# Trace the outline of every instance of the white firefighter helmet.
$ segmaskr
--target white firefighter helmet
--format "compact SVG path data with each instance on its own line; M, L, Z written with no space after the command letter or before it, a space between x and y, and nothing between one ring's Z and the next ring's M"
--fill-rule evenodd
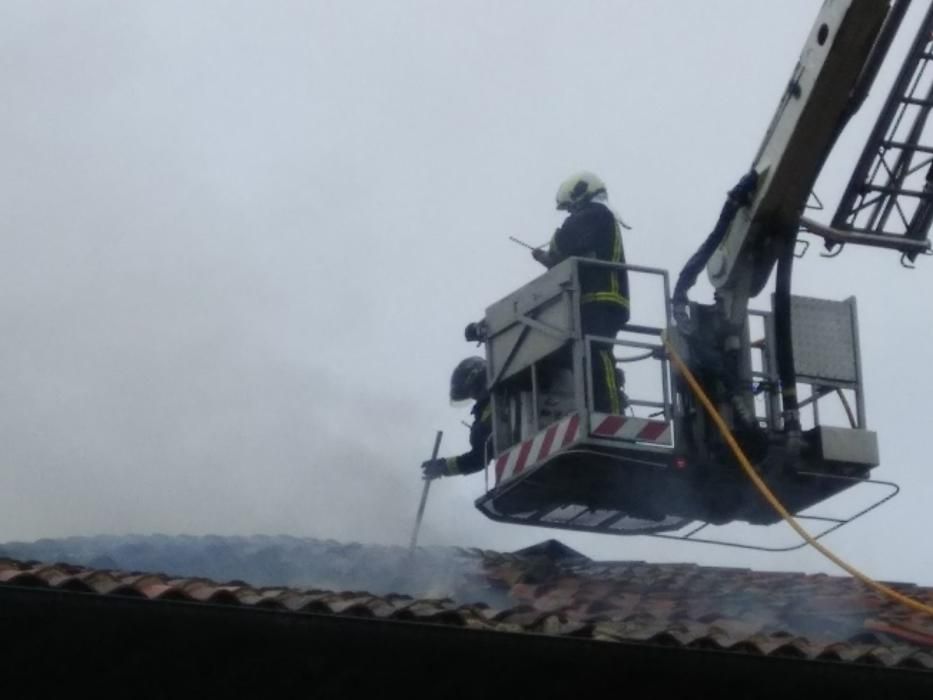
M486 361L482 357L472 356L461 361L451 375L450 398L453 403L470 399L478 399L484 392L486 388Z
M606 191L605 183L596 175L587 171L581 171L564 180L560 185L556 195L557 209L572 211L601 193L605 195Z

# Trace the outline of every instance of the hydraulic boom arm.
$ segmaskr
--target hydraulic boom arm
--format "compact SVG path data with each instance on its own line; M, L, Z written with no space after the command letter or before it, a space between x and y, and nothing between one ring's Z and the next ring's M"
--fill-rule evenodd
M707 265L710 280L726 303L725 312L735 323L744 318L748 300L761 291L782 251L796 238L800 218L818 174L859 95L859 79L868 65L871 52L889 11L889 3L877 0L827 0L820 11L752 166L758 177L758 186L751 204L739 210Z

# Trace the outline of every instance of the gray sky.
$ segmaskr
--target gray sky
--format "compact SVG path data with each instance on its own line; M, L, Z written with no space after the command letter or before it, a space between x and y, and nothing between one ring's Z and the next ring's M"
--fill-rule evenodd
M714 224L725 193L750 163L819 7L815 1L517 2L135 2L4 0L0 4L0 325L1 540L98 533L279 533L379 542L407 541L421 487L417 466L429 453L435 429L445 429L445 453L466 449L468 409L452 409L445 398L450 369L475 348L462 341L463 325L541 270L507 235L542 243L561 220L552 203L557 184L574 169L594 169L608 183L612 204L636 227L625 239L629 261L677 271ZM883 463L876 476L899 481L905 490L893 503L827 540L837 552L878 577L933 583L933 561L925 538L933 479L924 442L933 377L926 371L931 332L921 305L932 295L929 269L904 272L891 252L854 249L829 262L812 250L796 267L795 292L837 299L857 294L870 425L879 432ZM653 540L586 536L494 524L472 508L484 479L479 475L434 484L422 541L510 549L554 536L592 556L833 572L816 553L767 555ZM861 147L874 99L842 142L818 192L832 202Z

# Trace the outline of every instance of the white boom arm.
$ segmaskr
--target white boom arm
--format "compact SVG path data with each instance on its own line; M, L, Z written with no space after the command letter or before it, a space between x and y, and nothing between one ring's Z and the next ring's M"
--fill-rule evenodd
M709 278L726 304L726 314L734 322L744 317L748 299L758 294L765 284L782 249L796 237L799 221L816 178L836 138L850 115L854 89L889 9L889 3L883 0L826 0L807 39L799 60L752 166L759 176L758 186L751 204L739 210L707 265Z

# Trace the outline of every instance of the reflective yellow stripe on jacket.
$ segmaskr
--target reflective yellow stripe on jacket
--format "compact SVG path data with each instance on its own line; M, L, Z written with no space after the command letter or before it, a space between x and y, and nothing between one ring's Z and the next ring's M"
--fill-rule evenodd
M606 351L600 351L599 356L602 362L606 389L610 400L610 411L614 414L620 414L621 410L619 398L619 390L616 381L616 373L614 360L612 354Z
M629 300L619 292L618 270L611 270L609 274L610 284L610 290L606 291L584 294L581 298L581 303L588 303L595 302L616 304L625 308L629 308ZM622 256L621 235L618 222L616 220L613 249L609 262L617 263L622 261Z

